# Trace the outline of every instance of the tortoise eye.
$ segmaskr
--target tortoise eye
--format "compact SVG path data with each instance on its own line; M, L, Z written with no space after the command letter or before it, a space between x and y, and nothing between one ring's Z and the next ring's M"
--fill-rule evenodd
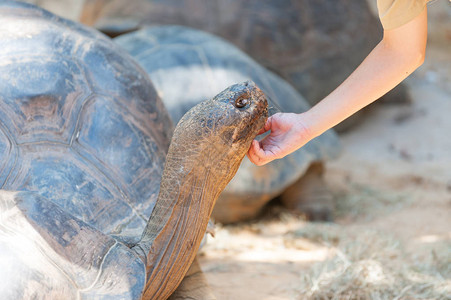
M240 97L235 100L235 107L239 108L243 108L244 107L248 104L249 104L250 100L248 98L242 97Z

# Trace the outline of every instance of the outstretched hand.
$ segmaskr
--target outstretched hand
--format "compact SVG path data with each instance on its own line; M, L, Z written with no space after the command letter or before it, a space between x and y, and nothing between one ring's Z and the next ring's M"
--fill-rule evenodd
M278 113L268 118L268 119L264 127L258 134L262 134L268 131L272 131L262 141L253 140L253 141L247 155L251 162L259 166L263 165L273 160L282 158L298 149L308 142L311 138L308 128L303 120L303 114L287 113Z

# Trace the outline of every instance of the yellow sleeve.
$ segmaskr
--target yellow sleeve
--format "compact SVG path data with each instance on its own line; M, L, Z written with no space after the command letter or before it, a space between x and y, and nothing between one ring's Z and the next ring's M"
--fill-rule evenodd
M407 23L413 19L421 13L426 5L428 0L377 0L377 4L379 16L381 22L385 30L392 29L398 27Z

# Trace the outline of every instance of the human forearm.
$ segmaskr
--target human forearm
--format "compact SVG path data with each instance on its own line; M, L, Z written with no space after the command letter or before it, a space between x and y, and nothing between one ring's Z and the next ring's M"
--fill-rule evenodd
M386 31L383 39L352 74L334 91L303 115L304 122L308 128L312 138L317 136L345 119L382 96L396 86L423 63L426 41L426 26L424 26L426 15L426 10L423 15L419 16L415 24L394 30ZM415 39L412 33L413 29L417 35Z
M393 51L397 50L390 49L382 40L375 48L359 67L336 89L320 102L303 115L313 138L336 125L356 112L379 98L396 86L416 69L421 64L422 60L421 56L413 57L407 57Z
M310 140L339 123L362 108L379 98L398 84L416 69L423 62L427 36L427 21L426 8L422 13L408 23L394 29L384 31L384 38L367 57L357 69L333 92L309 110L301 114L287 113L279 113L270 117L264 127L263 132L272 131L261 141L254 140L248 153L249 160L258 165L263 165L275 159L281 158L297 150Z

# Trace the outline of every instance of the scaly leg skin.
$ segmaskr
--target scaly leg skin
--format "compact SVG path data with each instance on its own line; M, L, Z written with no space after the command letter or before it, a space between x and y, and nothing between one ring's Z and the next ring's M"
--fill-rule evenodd
M304 213L310 221L333 221L334 205L334 201L333 196L324 179L324 166L322 162L314 162L311 165L302 178L301 178L291 186L287 188L280 198L282 203L288 208Z

